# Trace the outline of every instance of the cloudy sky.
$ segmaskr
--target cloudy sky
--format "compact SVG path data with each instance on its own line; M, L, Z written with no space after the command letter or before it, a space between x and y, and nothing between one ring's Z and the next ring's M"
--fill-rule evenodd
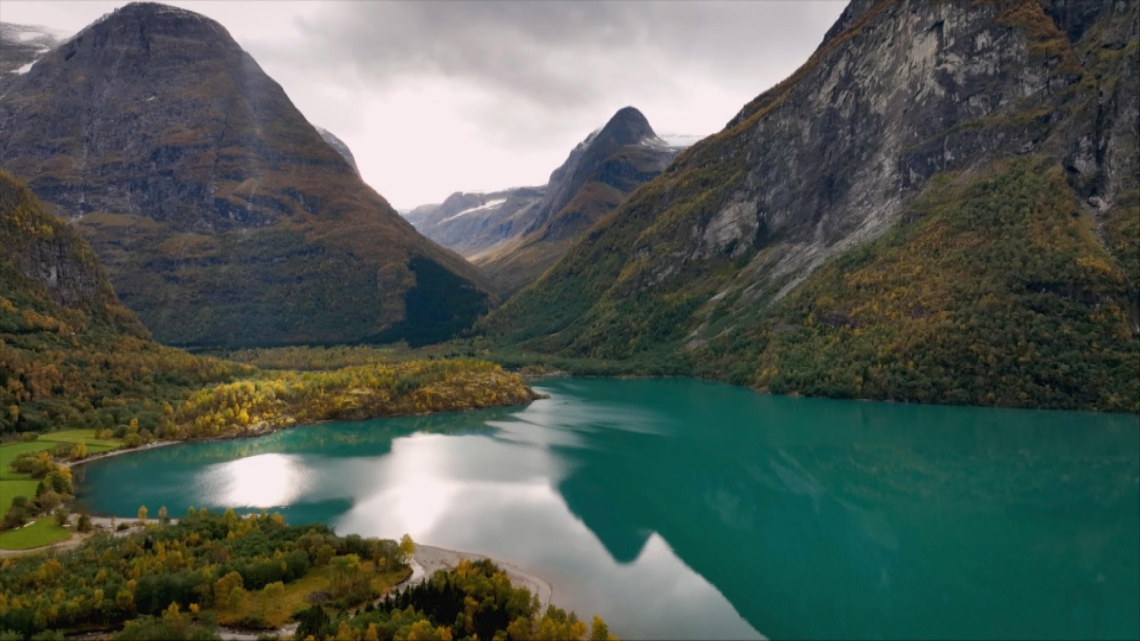
M810 55L845 6L845 0L740 0L506 1L351 2L174 0L166 2L207 15L220 22L282 87L310 121L333 132L351 147L366 181L399 208L440 201L452 192L543 184L573 146L624 105L638 106L659 133L707 135L719 130L747 101L788 75ZM113 0L43 1L3 0L2 21L43 25L69 35L126 2Z

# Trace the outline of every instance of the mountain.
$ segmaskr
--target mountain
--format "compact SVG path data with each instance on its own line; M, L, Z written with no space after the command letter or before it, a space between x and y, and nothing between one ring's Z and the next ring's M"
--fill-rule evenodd
M488 193L454 193L443 204L420 206L406 216L422 234L470 259L487 275L497 294L508 296L536 278L566 252L584 230L618 205L629 193L664 170L683 147L665 141L658 137L643 114L631 106L620 110L601 128L593 132L573 149L564 163L553 172L546 186L518 188ZM693 137L676 136L675 140L690 141Z
M423 205L412 209L405 218L428 238L459 253L470 260L477 260L481 255L518 236L527 228L546 192L544 187L521 187L491 192L458 192L451 195L441 204Z
M0 166L27 180L31 189L83 232L104 265L119 296L162 343L181 345L220 346L406 340L417 343L444 339L468 325L495 301L477 271L459 256L423 238L357 175L352 166L302 117L283 91L217 22L191 12L148 2L120 7L44 55L29 71L12 82L0 100Z
M321 138L342 156L359 176L360 172L350 148L341 140L336 136L324 128L316 127L316 129Z
M156 344L133 314L122 306L91 248L73 228L47 211L26 186L0 170L0 389L0 432L54 429L64 423L73 426L101 424L105 420L124 425L131 417L162 412L153 405L170 388L201 386L252 368L200 357Z
M0 22L0 94L3 94L8 84L16 77L27 73L35 61L60 42L60 34L54 30L39 26L31 26Z
M906 3L883 0L853 0L802 68L746 105L722 131L696 144L595 226L553 268L490 315L480 326L504 341L561 355L639 359L648 370L719 378L773 392L926 402L1140 411L1140 237L1138 3L1090 0Z
M552 173L543 200L537 205L527 228L515 239L473 260L487 276L498 293L507 297L536 279L562 256L580 237L583 232L616 207L633 191L662 172L682 149L670 145L658 137L643 114L634 107L625 107L617 112L607 123L572 150L566 161Z

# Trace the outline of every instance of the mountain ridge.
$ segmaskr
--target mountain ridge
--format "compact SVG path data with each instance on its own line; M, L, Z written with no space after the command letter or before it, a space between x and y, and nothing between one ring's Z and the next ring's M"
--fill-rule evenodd
M457 251L475 264L488 278L497 294L507 297L536 278L559 258L588 226L616 206L638 186L661 172L682 148L659 138L644 115L633 106L616 111L605 124L588 135L573 148L562 164L553 171L547 184L540 187L523 187L491 192L456 192L439 205L423 205L408 213L407 219L431 239Z

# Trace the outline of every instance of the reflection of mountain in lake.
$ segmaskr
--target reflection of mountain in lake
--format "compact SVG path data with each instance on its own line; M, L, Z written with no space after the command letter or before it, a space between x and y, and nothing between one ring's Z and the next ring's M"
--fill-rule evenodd
M985 411L787 399L750 395L742 408L741 390L711 388L676 402L658 396L649 406L633 384L622 389L626 401L699 428L663 435L617 430L585 432L582 447L563 450L574 472L557 486L565 501L621 564L635 561L651 533L658 532L684 562L718 588L753 627L775 638L970 637L1004 628L1014 635L1113 637L1137 624L1120 615L1135 611L1139 551L1137 434L1134 417L1095 417L1121 429L1088 431L1075 440L1071 413ZM1019 612L1037 612L1036 616L1011 619L1011 602ZM594 403L612 401L606 394L591 389Z

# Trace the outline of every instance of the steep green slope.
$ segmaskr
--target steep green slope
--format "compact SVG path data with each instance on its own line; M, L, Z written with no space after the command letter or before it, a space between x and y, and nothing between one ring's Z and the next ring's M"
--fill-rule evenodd
M134 316L119 304L90 247L65 222L47 213L27 188L4 172L0 172L0 409L0 434L11 431L43 431L64 426L114 427L139 417L144 427L156 427L165 401L181 399L184 390L228 379L240 372L252 372L253 368L210 358L200 358L154 343Z
M115 11L42 57L28 73L11 82L0 97L0 166L22 178L65 219L76 221L100 258L125 305L134 311L160 342L179 345L242 345L406 339L417 342L447 339L456 327L467 326L494 302L477 270L457 255L423 238L357 175L356 171L303 117L283 91L231 37L221 25L198 14L158 4L132 3ZM427 315L415 313L417 299L452 298L446 313L434 306Z
M901 400L1140 411L1137 294L1137 153L1138 3L1004 1L920 3L855 0L802 69L746 106L725 130L695 146L603 220L550 271L486 318L480 326L503 341L554 354L671 362L675 371L723 378L777 391Z

